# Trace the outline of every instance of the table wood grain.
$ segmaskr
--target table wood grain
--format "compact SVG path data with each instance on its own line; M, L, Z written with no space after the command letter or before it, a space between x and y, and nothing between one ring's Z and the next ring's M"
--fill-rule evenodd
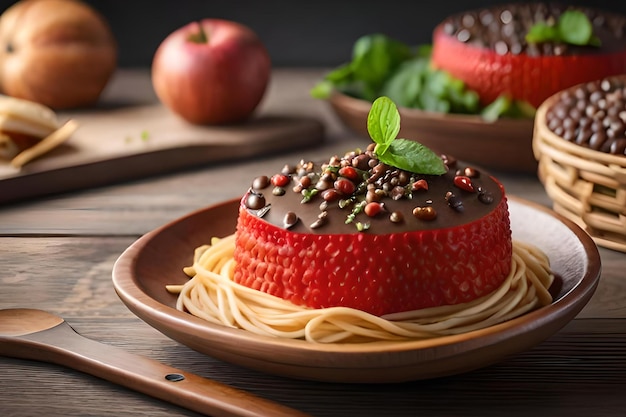
M82 335L239 388L317 416L530 416L623 416L626 405L626 254L600 248L603 267L601 280L593 299L569 325L537 347L495 365L469 373L433 380L394 384L332 384L293 380L259 373L204 356L169 339L134 316L117 297L110 281L113 264L122 251L144 233L197 209L241 195L254 173L282 167L286 161L320 158L364 145L364 139L343 128L326 104L309 98L308 90L323 73L323 69L279 69L274 72L271 87L260 110L318 117L327 126L327 140L318 147L258 158L185 169L170 174L0 206L0 308L37 307L60 315ZM4 416L122 416L194 416L198 414L73 370L33 361L0 358L0 413ZM105 93L105 100L131 99L147 103L155 100L145 70L120 70ZM511 194L548 206L549 201L535 175L496 173Z

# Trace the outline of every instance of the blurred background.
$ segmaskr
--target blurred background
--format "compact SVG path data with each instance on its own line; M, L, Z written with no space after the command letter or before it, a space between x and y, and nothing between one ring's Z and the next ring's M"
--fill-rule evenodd
M167 1L135 0L130 1L86 0L107 18L119 44L119 66L131 68L150 66L153 54L161 41L171 32L191 21L208 17L229 19L248 25L261 37L268 49L275 67L299 67L303 66L332 67L347 61L350 57L352 46L358 37L369 33L381 32L411 44L429 43L433 27L450 14L490 5L510 3L510 1L460 0L436 0L427 2L399 0L326 0L301 1L279 0L242 0L220 1L184 0ZM626 0L571 1L566 4L584 5L626 14ZM0 0L2 12L15 1Z

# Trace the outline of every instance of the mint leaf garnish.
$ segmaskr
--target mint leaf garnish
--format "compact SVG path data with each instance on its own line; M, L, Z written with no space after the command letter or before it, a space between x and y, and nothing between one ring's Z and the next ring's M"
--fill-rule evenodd
M512 105L512 101L508 95L500 95L492 102L483 109L481 113L482 118L486 121L492 123L496 121L500 116L504 114L509 110Z
M558 28L561 39L567 43L575 45L588 45L593 35L593 28L592 24L584 13L579 11L572 10L564 13L560 18L558 24Z
M485 122L491 123L495 122L502 117L517 118L531 118L535 116L536 108L526 101L518 100L512 100L507 94L502 94L493 101L482 109L481 116Z
M368 115L367 126L370 136L376 144L374 151L378 159L382 162L400 169L416 173L434 175L442 175L448 170L440 157L427 147L415 141L397 138L400 128L400 114L394 102L386 96L381 96L374 101Z
M324 80L318 83L310 90L310 94L312 98L319 99L327 99L331 96L334 86L330 81Z
M367 129L373 141L377 144L375 151L378 154L384 154L393 140L397 137L400 129L400 115L394 102L387 97L383 96L375 100L368 114L367 123Z
M561 14L556 24L548 24L545 22L538 22L531 27L526 37L527 42L531 43L554 42L558 42L582 46L586 45L599 46L601 41L593 34L593 25L585 13L578 10L568 10Z
M431 150L425 146L415 141L403 139L397 139L392 142L387 151L380 160L387 164L415 173L438 175L444 174L447 170L441 158Z
M554 41L558 39L559 35L558 29L554 26L549 25L544 22L538 22L532 26L526 36L527 42L532 43L538 43L550 41Z

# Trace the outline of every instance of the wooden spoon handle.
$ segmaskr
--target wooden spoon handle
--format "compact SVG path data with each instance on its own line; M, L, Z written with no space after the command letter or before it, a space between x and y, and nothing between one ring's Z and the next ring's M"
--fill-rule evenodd
M152 359L127 352L115 347L97 342L79 335L68 323L64 322L53 328L25 336L6 338L16 342L15 350L6 345L7 340L0 340L0 353L10 356L53 363L69 367L200 413L218 417L232 417L236 416L255 417L305 417L309 415L218 382L168 366Z

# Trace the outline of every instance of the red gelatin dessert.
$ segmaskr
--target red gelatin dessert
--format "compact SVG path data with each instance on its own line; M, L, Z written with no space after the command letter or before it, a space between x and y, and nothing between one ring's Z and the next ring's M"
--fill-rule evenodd
M354 151L319 164L303 161L274 174L255 178L249 191L242 197L236 233L234 281L247 286L310 308L345 306L380 315L470 301L494 291L511 271L512 244L506 195L502 184L485 172L444 157L448 171L442 175L416 174L378 161L373 145L364 151Z
M589 8L569 6L556 3L514 3L460 13L449 17L434 29L432 60L433 65L464 81L469 87L478 93L483 104L488 104L504 93L514 100L526 101L536 108L551 95L574 85L626 72L626 17ZM550 35L542 39L528 40L526 35L537 25L543 26L541 36ZM591 34L588 42L570 43L581 41L576 37L587 32ZM579 12L585 15L587 23L581 21ZM562 18L568 13L565 23Z

